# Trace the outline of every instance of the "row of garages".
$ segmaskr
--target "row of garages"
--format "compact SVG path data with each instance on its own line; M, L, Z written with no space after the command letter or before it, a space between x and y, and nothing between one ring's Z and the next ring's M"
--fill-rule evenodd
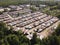
M59 20L57 17L48 16L48 15L38 12L36 12L31 14L30 14L18 17L19 18L15 18L12 20L6 15L2 14L1 16L0 14L0 21L4 21L4 22L8 23L8 25L14 26L22 28L25 28L27 30L31 30L36 27L40 25L42 25L43 29L45 27L47 27Z
M17 29L22 29L24 31L24 35L25 34L29 32L35 32L39 33L46 29L47 28L54 24L58 21L60 20L56 17L51 16L46 14L44 14L40 12L34 12L36 13L32 13L25 15L21 16L11 19L8 15L4 14L1 14L0 17L0 21L2 21L8 24L9 25L13 26L14 30L17 31L19 30ZM30 35L27 37L31 38L29 36L31 35L32 36L34 34L27 34ZM56 29L55 27L54 29Z
M50 16L47 15L39 12L35 12L35 13L30 14L18 17L19 18L15 18L12 20L6 15L0 15L0 20L5 22L9 24L8 25L14 26L22 28L26 28L24 29L28 30L26 29L30 30L38 26L39 25L43 25L41 26L47 27L51 25L51 24L57 22L55 21L60 20L58 18Z

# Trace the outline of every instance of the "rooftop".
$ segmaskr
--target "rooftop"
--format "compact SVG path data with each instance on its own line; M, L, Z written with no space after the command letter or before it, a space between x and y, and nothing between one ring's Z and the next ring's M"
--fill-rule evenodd
M40 33L42 32L51 26L54 27L54 30L56 28L56 25L54 25L55 23L59 22L59 19L57 17L50 16L51 15L44 14L40 12L29 13L29 14L23 16L20 16L12 19L10 16L11 16L12 13L14 13L15 16L17 15L17 12L16 13L14 12L11 13L11 12L9 12L10 14L9 15L6 15L8 13L2 14L0 15L0 21L2 21L8 24L8 26L10 25L15 28L14 29L15 31L17 31L20 29L24 32L25 30L28 30L28 32L33 32L33 33L36 32L36 33ZM27 36L27 37L30 37L30 36ZM54 26L52 26L53 24ZM28 38L31 39L31 38ZM16 15L15 14L16 14ZM50 28L51 29L51 28ZM27 33L27 32L26 33ZM41 38L41 37L40 37Z

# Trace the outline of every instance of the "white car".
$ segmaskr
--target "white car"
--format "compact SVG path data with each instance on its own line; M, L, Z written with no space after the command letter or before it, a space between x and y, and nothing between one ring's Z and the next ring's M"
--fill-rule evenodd
M39 33L44 29L39 29L38 32Z
M28 30L32 29L32 26L28 25L30 26L26 26L25 29L30 29Z

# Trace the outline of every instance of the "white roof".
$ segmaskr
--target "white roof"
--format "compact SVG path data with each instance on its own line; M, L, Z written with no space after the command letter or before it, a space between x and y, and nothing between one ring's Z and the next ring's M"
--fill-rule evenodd
M27 37L30 41L32 39L33 35L34 34L29 34L31 35L27 35Z
M41 41L44 37L43 35L40 35L40 36Z

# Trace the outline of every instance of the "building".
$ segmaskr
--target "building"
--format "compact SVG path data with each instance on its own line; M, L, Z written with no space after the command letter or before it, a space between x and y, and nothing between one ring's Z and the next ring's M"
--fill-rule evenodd
M47 33L49 34L48 32L50 32L51 31L51 34L55 30L59 23L60 23L60 20L57 17L54 17L46 14L44 14L40 12L29 13L31 14L23 15L23 16L15 17L14 19L13 17L11 18L11 15L12 13L9 14L8 16L7 13L5 13L0 15L0 21L3 21L3 22L7 23L8 27L9 25L12 26L14 31L22 30L24 32L24 35L25 33L27 34L26 36L27 36L27 38L32 39L33 33L35 33L35 32L40 35L37 35L38 37L42 39L42 38L47 36ZM15 14L15 12L13 12L14 13L14 15L17 15L17 14ZM17 12L16 12L17 13ZM10 16L9 16L10 15ZM12 19L13 18L13 19ZM52 31L51 31L52 30ZM27 31L27 32L26 32Z
M4 8L0 7L0 12L4 12Z

